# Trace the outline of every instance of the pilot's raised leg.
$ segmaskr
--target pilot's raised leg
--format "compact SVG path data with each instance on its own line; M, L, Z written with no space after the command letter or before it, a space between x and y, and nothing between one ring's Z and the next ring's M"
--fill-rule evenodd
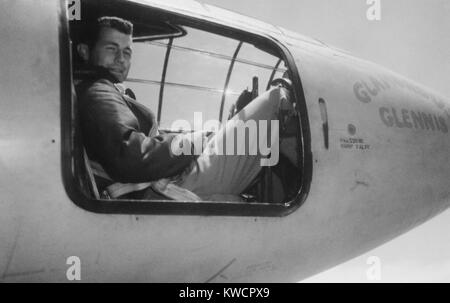
M176 184L192 191L205 200L228 199L228 195L237 196L244 191L257 175L263 166L277 165L280 145L278 123L279 111L281 103L288 102L286 89L276 88L261 95L244 108L235 116L225 124L214 137L210 139L205 150L197 160L197 165ZM249 131L239 139L235 128L244 125L251 129L251 125L258 125L258 134ZM296 161L295 149L284 148L285 144L281 144L281 152L289 158ZM261 121L265 121L266 128L260 127ZM227 148L235 151L231 153L226 152ZM228 138L234 138L233 142ZM230 143L235 144L230 147ZM227 138L229 142L227 146Z

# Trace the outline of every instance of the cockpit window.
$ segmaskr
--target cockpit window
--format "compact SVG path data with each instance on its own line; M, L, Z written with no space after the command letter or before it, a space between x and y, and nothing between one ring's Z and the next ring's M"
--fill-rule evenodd
M173 40L166 39L155 41L149 41L134 43L134 60L146 64L133 65L126 85L136 91L137 95L145 96L141 102L150 108L158 108L160 127L169 129L174 120L185 119L193 126L194 112L201 112L204 121L213 119L225 122L229 114L228 110L236 100L244 89L251 89L253 84L252 78L256 77L261 85L261 92L265 90L273 78L280 77L287 70L282 63L282 59L260 50L248 43L189 27L184 27L184 31L189 34ZM160 109L157 102L160 92L163 98ZM164 55L170 50L166 66L164 66ZM179 100L197 100L194 102L184 102ZM230 69L232 62L234 66ZM225 84L227 77L229 81ZM206 75L216 75L211 77Z
M159 126L159 135L190 134L195 131L204 131L210 138L217 134L218 128L211 127L208 121L216 121L219 128L224 126L244 108L260 96L268 96L281 105L280 97L273 97L270 91L274 89L281 91L277 96L286 96L290 103L277 111L280 121L287 120L286 107L292 106L294 114L303 92L299 92L293 82L296 70L292 60L282 46L266 37L185 16L156 8L114 1L106 6L100 2L83 1L83 8L87 20L71 21L69 25L72 54L71 68L73 72L72 97L70 108L71 123L65 123L64 133L69 144L65 149L63 158L69 170L63 175L70 176L68 192L74 202L87 209L100 212L135 213L158 213L278 216L288 214L298 207L303 200L305 179L304 174L303 131L298 116L293 117L295 127L289 131L293 139L291 143L292 160L281 155L279 161L273 166L262 168L239 193L232 195L223 195L218 198L205 198L189 200L190 194L181 196L177 199L159 190L162 185L166 190L168 185L160 180L138 180L134 182L123 182L127 177L117 176L101 168L102 164L92 156L81 133L83 128L78 110L81 106L77 87L92 76L85 73L83 63L77 54L76 46L80 40L81 29L99 16L111 15L130 20L134 25L133 54L131 68L124 85L134 100L152 111ZM121 195L124 185L117 186L110 192L110 186L117 184L137 184L136 189ZM155 195L137 195L151 188L155 191ZM176 191L185 190L176 187Z

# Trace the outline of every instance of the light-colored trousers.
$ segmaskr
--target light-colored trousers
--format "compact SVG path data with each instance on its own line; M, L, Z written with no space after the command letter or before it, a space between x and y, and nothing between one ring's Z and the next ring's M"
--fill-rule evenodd
M281 107L292 106L289 102L287 90L281 87L277 87L261 95L250 103L224 125L213 137L209 139L204 150L197 159L197 165L193 165L191 170L186 172L176 184L195 193L204 200L215 200L230 199L236 197L246 189L255 178L264 165L269 166L277 163L280 149L279 124L279 111ZM291 159L295 160L295 139L291 144L281 145L281 152ZM247 125L257 125L257 134L251 131L240 137L235 129ZM270 154L266 153L270 146ZM266 128L260 126L265 124Z

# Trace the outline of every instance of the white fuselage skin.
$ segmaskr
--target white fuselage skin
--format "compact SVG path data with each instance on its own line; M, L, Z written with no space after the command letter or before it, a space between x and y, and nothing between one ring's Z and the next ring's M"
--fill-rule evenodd
M0 281L67 281L67 257L76 256L81 259L81 281L88 282L146 281L151 282L225 282L298 281L369 250L409 230L446 209L449 205L450 187L449 130L444 128L450 126L450 101L375 65L343 54L327 47L283 36L273 37L286 45L295 59L303 85L310 124L313 171L311 187L305 204L286 217L256 217L100 214L84 210L71 201L64 189L61 171L61 136L60 105L71 100L60 100L59 31L59 1L22 1L0 3L0 23L2 32L0 92ZM329 129L329 147L325 148L319 97L326 103ZM414 124L412 112L433 115L434 130ZM215 275L226 266L220 275Z

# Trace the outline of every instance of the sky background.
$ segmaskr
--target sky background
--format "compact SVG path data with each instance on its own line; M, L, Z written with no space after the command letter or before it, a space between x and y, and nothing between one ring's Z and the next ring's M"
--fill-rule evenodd
M279 0L275 1L257 0L204 0L203 2L221 7L271 23L320 40L328 44L348 51L358 57L375 62L418 82L450 98L450 0L381 0L381 21L369 21L366 16L369 5L363 0ZM310 278L302 282L371 282L366 277L366 273L370 266L365 263L369 256L377 256L381 262L381 282L450 282L450 210L447 211L409 232L365 254Z

